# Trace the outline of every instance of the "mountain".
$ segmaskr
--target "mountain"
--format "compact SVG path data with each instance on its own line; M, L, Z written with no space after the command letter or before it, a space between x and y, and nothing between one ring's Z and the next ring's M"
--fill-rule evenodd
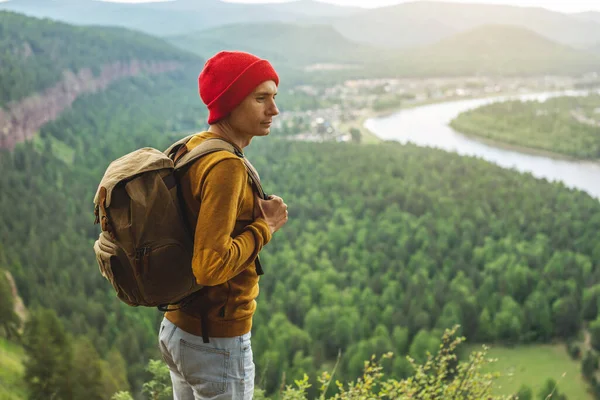
M92 199L95 186L110 161L137 148L149 145L162 149L189 130L198 130L207 119L197 92L197 73L204 60L194 54L182 51L160 39L123 28L82 27L0 11L0 257L0 275L5 270L10 271L25 305L34 313L40 306L56 311L75 344L82 338L91 341L111 370L119 370L118 379L127 382L140 394L147 359L158 357L155 346L156 336L152 328L159 314L153 309L133 309L119 304L100 274L91 247L99 229L93 223ZM20 361L29 357L9 347L0 339L0 398L16 399L34 396L35 386L17 382L24 371ZM109 376L99 371L96 363L87 359L89 354L75 349L74 354L86 357L84 362L58 363L70 371L69 378L85 385L77 376L77 371L87 370L106 383L103 396L90 395L97 385L81 388L84 394L97 398L111 398L116 388ZM125 359L129 370L119 369L109 355L115 348L119 359ZM48 338L44 351L57 353L56 342ZM54 374L61 373L51 363L46 363L44 368ZM25 232L31 233L30 239L12 241ZM9 318L4 318L0 324L0 337L6 335L3 326ZM55 398L84 398L57 394ZM35 254L42 257L36 260L26 258ZM37 395L45 400L53 395ZM0 297L0 305L8 304ZM31 331L45 332L35 327Z
M404 77L475 76L479 75L494 76L542 75L546 74L577 75L598 70L600 66L600 50L596 53L575 48L554 42L539 34L519 26L509 25L488 25L477 27L441 40L434 44L411 49L386 50L388 57L385 62L365 63L364 70L377 77Z
M337 6L309 0L304 0L281 4L248 4L230 3L217 0L176 0L167 2L132 4L85 0L81 1L65 0L44 1L38 0L11 0L0 4L0 8L23 13L32 16L49 18L74 24L123 26L155 35L171 35L182 34L217 26L238 23L273 21L299 21L308 18L321 18L340 17L350 15L358 9Z
M518 26L504 25L489 25L476 28L467 32L460 33L429 46L404 54L406 61L405 68L419 70L421 74L462 75L488 75L575 74L596 70L600 65L600 57L584 51L553 42L534 32Z
M300 15L317 18L328 17L339 17L352 15L362 12L364 9L356 7L343 6L311 0L298 0L282 3L275 3L269 6L271 9L281 11L289 12Z
M279 139L276 133L252 144L246 153L260 173L267 190L283 196L290 205L290 222L261 253L265 269L252 330L254 358L266 396L276 397L284 385L306 376L316 377L336 364L335 378L344 383L363 375L365 359L392 351L398 356L386 366L386 376L406 377L413 371L406 355L420 362L438 350L441 329L459 324L463 335L478 344L547 342L580 335L580 327L598 317L600 204L588 194L484 161L439 150L389 142L366 146L350 143L307 143ZM31 354L49 355L44 377L30 376L38 385L23 386L23 392L56 382L63 371L69 371L67 382L82 393L72 398L112 398L115 377L127 378L132 393L141 394L148 359L160 359L155 337L162 315L154 309L129 307L117 300L109 283L101 276L91 248L100 228L93 224L93 194L109 162L141 146L163 149L177 138L204 128L207 114L198 97L195 81L201 60L149 37L160 49L149 48L142 36L134 49L124 29L89 30L8 14L8 21L23 17L20 24L1 23L1 38L13 44L2 49L2 64L17 66L0 74L2 85L32 87L35 91L25 99L39 98L40 89L27 80L40 78L48 68L91 69L86 75L70 74L52 86L73 105L40 127L34 139L0 152L0 266L11 272L25 304L33 310L41 306L55 311L72 340L67 340L52 315L42 310L29 331L34 340ZM167 51L159 62L190 64L192 68L148 75L128 64L131 76L108 73L96 92L77 92L96 79L104 64L123 63L129 53L152 60ZM31 359L17 349L8 349L6 360L16 366L8 372L18 374L20 360ZM49 96L34 104L52 105L63 98ZM8 103L22 103L24 99L8 97ZM99 369L96 350L104 366ZM6 371L0 359L0 375Z
M98 70L102 64L114 62L147 61L156 61L163 60L189 62L199 60L193 54L177 49L162 39L123 28L91 27L78 27L45 19L32 18L12 12L0 11L0 53L4 55L0 67L0 75L3 79L0 88L0 107L9 100L15 101L35 91L43 89L59 80L66 69L77 70L86 67ZM11 79L10 73L19 74Z
M240 50L247 51L268 59L275 64L297 67L302 67L317 63L339 63L362 64L365 59L371 58L384 51L371 46L351 42L329 25L314 25L271 22L258 24L236 24L224 26L185 35L166 37L168 41L183 49L194 52L204 57L208 57L220 50Z
M394 76L393 66L398 64L396 51L350 41L329 25L321 24L304 24L271 22L256 24L236 24L218 27L190 34L164 37L172 44L188 51L192 51L206 59L221 50L238 50L247 51L269 60L274 66L282 79L282 84L289 87L299 84L309 84L326 87L351 79Z
M354 41L397 48L406 48L432 44L450 35L470 30L478 26L493 24L506 24L522 26L559 43L580 47L586 47L600 40L600 24L570 15L539 8L530 8L499 5L466 4L420 1L367 10L352 16L335 20L334 25L343 35Z
M591 21L595 22L600 23L600 12L594 11L587 11L589 12L584 12L580 13L572 14L572 16L586 21Z
M577 14L565 14L544 9L496 5L470 4L424 1L418 1L368 10L357 8L338 6L312 0L303 0L274 4L251 4L231 3L218 0L178 0L153 3L130 4L87 0L10 0L0 3L0 8L19 12L38 17L46 17L74 24L122 26L159 36L187 34L220 26L248 23L281 22L333 24L338 31L351 41L391 48L412 48L432 44L458 33L467 31L479 26L493 24L510 24L525 27L556 42L583 48L600 41L600 24L593 13Z
M199 65L203 61L192 53L181 51L163 40L123 28L91 27L78 27L45 19L38 19L11 12L0 11L0 52L3 56L0 65L0 125L0 148L11 148L17 143L33 136L40 127L56 117L73 103L80 95L101 90L118 79L145 74L158 74L180 69L189 64Z
M330 26L269 23L265 24L238 24L215 28L187 35L168 37L168 41L183 49L195 52L205 58L221 50L241 50L248 51L270 60L285 78L286 84L290 81L318 82L352 78L452 76L463 75L529 75L553 73L572 74L593 71L600 65L600 61L596 54L554 42L530 30L515 25L486 25L452 35L433 44L411 49L384 49L350 41ZM307 72L305 67L317 64L334 64L338 69Z
M196 9L198 4L190 4L186 1L175 4L149 3L135 4L104 2L99 1L67 2L63 0L42 2L35 0L12 0L0 4L0 8L19 12L31 16L56 20L78 25L98 25L121 26L152 34L174 34L189 31L191 27L206 26L214 26L215 14L223 14L225 19L229 18L233 15L217 0L203 0L208 13L201 13Z
M362 10L361 8L353 7L348 7L312 0L301 0L289 1L281 3L269 3L247 4L226 2L218 0L175 0L153 3L143 3L135 6L150 7L153 9L166 10L190 11L206 14L217 13L224 10L238 12L237 9L246 12L250 9L255 9L261 12L267 10L273 15L263 15L267 20L272 19L277 20L283 15L291 15L309 17L334 17L347 16ZM251 22L251 17L255 17L254 12L247 16L247 22ZM213 17L225 18L226 21L229 15L213 15ZM69 0L58 0L61 1L71 1Z
M586 49L588 52L593 54L600 55L600 42L593 45L591 46Z

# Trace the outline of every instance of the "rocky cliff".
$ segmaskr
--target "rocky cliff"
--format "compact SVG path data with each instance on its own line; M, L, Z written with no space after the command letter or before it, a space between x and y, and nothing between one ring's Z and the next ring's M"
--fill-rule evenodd
M140 62L135 60L130 62L117 62L103 65L99 74L95 77L90 68L83 69L76 72L72 71L64 71L62 80L45 91L28 97L12 104L8 105L7 109L0 109L0 148L12 149L18 143L30 138L46 123L55 119L77 99L77 97L85 93L91 93L102 90L116 80L141 74L157 74L172 71L180 68L181 64L177 62L162 61L158 62Z
M18 293L17 287L13 277L11 273L5 270L5 275L11 288L11 291L14 302L14 311L19 317L21 324L24 323L28 315L28 311L25 306L21 298Z

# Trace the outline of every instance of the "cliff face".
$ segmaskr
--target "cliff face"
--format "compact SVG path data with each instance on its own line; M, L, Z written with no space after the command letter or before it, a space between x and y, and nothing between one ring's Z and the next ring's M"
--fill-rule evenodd
M78 98L81 94L95 92L105 89L109 84L121 78L135 76L143 73L150 74L158 74L178 69L182 66L177 62L145 62L133 61L128 63L119 62L102 65L100 76L94 76L90 68L83 69L75 73L71 71L64 71L62 80L52 87L43 92L28 97L8 106L8 109L0 109L0 148L12 149L18 143L30 138L46 123L55 119Z
M18 293L17 287L13 277L11 273L5 270L6 277L8 281L11 288L12 295L14 302L14 311L19 317L21 321L21 326L28 316L28 311L25 306L21 298Z

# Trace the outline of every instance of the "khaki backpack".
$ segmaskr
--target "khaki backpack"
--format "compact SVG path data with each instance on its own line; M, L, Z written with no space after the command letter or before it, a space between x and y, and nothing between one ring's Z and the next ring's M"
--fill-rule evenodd
M108 167L98 187L94 200L95 224L101 223L101 232L93 247L101 273L113 286L119 299L132 306L157 307L164 311L168 305L183 304L188 297L203 288L196 281L192 271L191 263L193 252L193 230L189 227L181 206L182 200L177 179L183 169L206 154L223 150L230 151L243 159L251 182L261 198L266 198L256 171L242 153L226 141L219 139L208 139L188 152L185 144L195 135L191 135L173 144L164 152L148 147L134 151L112 162ZM257 258L257 271L263 273Z

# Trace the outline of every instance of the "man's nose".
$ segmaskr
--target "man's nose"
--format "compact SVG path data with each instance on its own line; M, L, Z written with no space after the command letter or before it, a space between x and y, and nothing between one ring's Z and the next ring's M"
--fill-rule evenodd
M279 113L278 107L276 105L274 101L271 106L268 110L269 115L274 116L278 115Z

